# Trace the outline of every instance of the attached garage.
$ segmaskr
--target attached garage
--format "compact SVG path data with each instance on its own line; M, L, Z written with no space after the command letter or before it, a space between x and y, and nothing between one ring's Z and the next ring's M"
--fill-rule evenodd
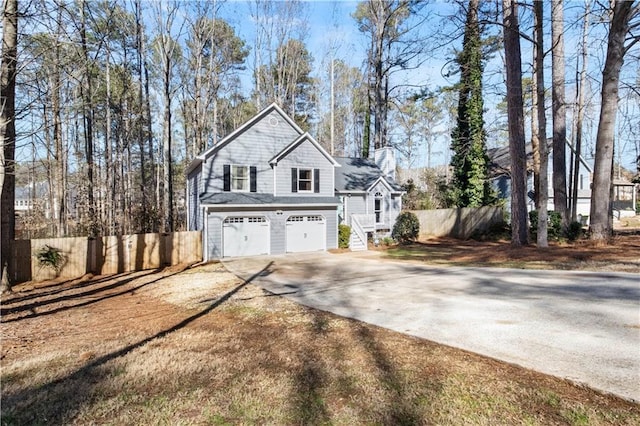
M321 251L326 250L326 221L323 215L293 215L288 218L286 224L286 252L298 252Z
M270 224L266 217L262 216L232 216L224 219L223 224L223 257L230 257L260 255L270 253Z

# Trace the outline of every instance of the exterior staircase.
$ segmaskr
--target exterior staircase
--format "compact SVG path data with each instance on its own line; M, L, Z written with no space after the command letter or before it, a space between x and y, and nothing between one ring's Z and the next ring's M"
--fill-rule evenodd
M349 247L351 251L364 251L368 250L367 243L367 232L375 232L375 215L355 215L351 215L351 234L350 236Z

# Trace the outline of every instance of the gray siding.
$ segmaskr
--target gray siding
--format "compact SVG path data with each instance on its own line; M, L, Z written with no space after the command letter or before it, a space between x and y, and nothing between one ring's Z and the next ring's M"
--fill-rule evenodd
M346 219L347 224L351 226L351 215L356 214L368 214L366 202L366 194L352 194L352 197L345 197L347 218Z
M293 195L330 197L334 196L334 166L312 143L307 140L302 142L291 152L279 161L276 169L277 189L276 196L289 196ZM320 169L320 193L292 193L291 172L291 168L307 168L312 169L316 168Z
M270 254L274 255L279 254L284 254L286 251L286 221L289 216L296 215L321 215L325 217L326 221L326 245L327 249L337 248L337 213L335 207L328 207L326 208L300 209L294 208L262 209L238 209L227 211L223 211L209 212L207 216L207 241L206 248L208 255L208 259L216 259L222 257L222 224L225 218L231 216L265 216L269 222L270 228ZM279 210L283 214L276 214Z
M391 208L389 212L389 229L392 230L399 215L402 209L402 197L399 195L391 195Z
M231 164L257 167L257 193L273 193L273 170L268 161L301 135L275 110L269 114L239 135L227 145L222 148L214 155L207 158L204 170L204 179L206 183L205 192L223 192L223 165Z
M202 164L189 173L187 181L188 207L189 209L188 213L189 231L202 230L203 228L203 222L202 213L199 196L203 189L202 170Z
M382 194L382 222L376 227L381 228L385 228L392 229L396 219L400 212L401 208L401 200L400 196L393 196L387 186L381 182L379 182L370 190L368 199L369 213L373 215L374 211L375 195L378 192Z

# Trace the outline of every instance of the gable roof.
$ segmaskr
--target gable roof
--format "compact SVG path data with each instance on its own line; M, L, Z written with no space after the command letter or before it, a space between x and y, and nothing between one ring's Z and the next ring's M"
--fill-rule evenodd
M340 167L340 165L310 134L306 133L303 134L277 154L268 162L271 164L275 164L283 158L285 157L304 141L308 141L312 143L316 149L336 167Z
M402 192L401 187L393 180L385 176L381 169L371 160L359 158L339 157L335 160L341 165L341 169L336 169L335 182L336 190L340 192L364 192L368 191L381 180L389 187L392 192Z
M276 103L272 103L238 128L222 139L216 144L195 157L189 165L186 171L187 175L189 173L206 159L207 157L221 149L231 141L251 127L256 123L264 118L274 111L278 113L298 134L302 135L304 132Z

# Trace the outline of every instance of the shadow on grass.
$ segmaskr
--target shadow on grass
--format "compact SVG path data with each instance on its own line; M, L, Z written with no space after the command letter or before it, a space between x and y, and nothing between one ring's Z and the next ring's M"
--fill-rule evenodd
M67 424L72 422L74 416L82 405L90 401L93 390L102 380L108 379L112 374L111 370L104 365L113 360L124 356L154 340L162 338L185 327L194 321L206 315L224 303L258 276L266 272L273 263L269 263L265 268L244 281L201 311L187 318L175 325L154 335L100 357L85 365L67 376L51 381L36 388L29 388L13 394L2 393L2 425L23 424ZM163 277L151 282L160 281Z
M359 420L376 424L411 425L426 423L427 419L423 418L422 409L425 402L424 394L436 391L442 387L434 381L429 383L428 389L410 389L410 385L401 370L372 331L371 326L356 320L348 320L352 327L352 339L342 342L332 340L330 320L333 314L309 307L308 312L312 315L310 329L317 345L311 346L299 355L300 366L294 377L291 414L297 424L330 424L333 420L328 406L334 407L335 401L327 401L327 398L338 397L354 410L360 413ZM355 377L358 373L350 369L337 368L333 363L341 364L352 348L344 345L354 345L364 349L368 359L366 369L370 369L375 378L376 386L372 389ZM321 275L334 282L341 282L347 272L337 267L326 277L327 271L310 264L304 264L304 276L311 277ZM296 287L305 289L304 280ZM373 390L375 395L366 395Z
M410 425L421 424L424 420L418 410L414 397L407 391L408 385L399 372L382 345L376 339L370 329L362 324L355 323L355 336L361 344L367 351L376 367L380 383L385 391L385 407L380 407L383 418L381 420L383 424L404 425Z
M87 276L57 282L28 289L15 291L3 296L3 304L15 304L38 298L52 296L62 293L96 285L105 281L110 281L115 279L133 274L133 272L126 272L128 273L112 274L105 275L99 278L92 278L86 279Z
M125 278L105 286L100 286L77 293L71 293L79 288L71 287L67 289L71 294L66 295L54 298L36 301L27 304L9 307L0 309L0 315L5 316L11 314L19 314L23 312L29 312L29 314L23 315L15 318L3 319L2 322L8 323L30 318L53 314L64 311L93 304L101 301L107 299L130 293L164 278L162 277L126 290L119 292L96 297L83 301L80 300L86 298L111 290L117 289L135 280L158 273L161 270L154 270L141 274L129 275ZM63 304L63 306L54 307L55 304ZM48 310L35 310L43 308L51 308ZM82 287L93 286L88 284Z

